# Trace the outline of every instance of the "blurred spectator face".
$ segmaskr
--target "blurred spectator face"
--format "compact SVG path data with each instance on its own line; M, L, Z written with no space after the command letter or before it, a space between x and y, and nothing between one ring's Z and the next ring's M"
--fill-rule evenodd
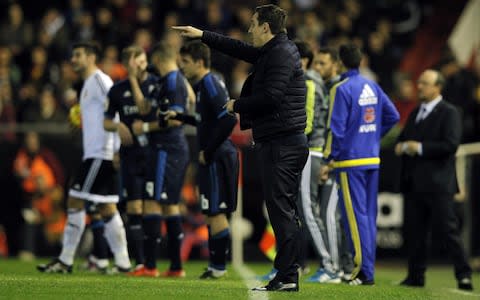
M349 16L344 12L339 12L336 20L338 28L343 32L346 33L348 33L352 31L352 22Z
M47 88L43 90L40 97L40 105L42 110L51 111L55 110L56 105L56 101L53 92L49 89Z
M222 14L220 5L217 1L213 1L208 4L207 9L207 20L208 24L213 25L217 25L221 23L222 19Z
M197 76L198 71L200 67L200 62L199 61L195 62L190 55L181 55L181 58L180 63L181 69L186 78L190 80L195 80Z
M138 22L143 24L150 23L152 20L152 12L151 8L147 5L142 5L137 9L136 14L136 18Z
M110 24L112 21L113 20L112 13L108 8L104 7L103 7L98 10L97 11L96 17L98 24L102 25L100 26L105 26Z
M178 14L173 12L169 12L165 17L164 23L164 27L167 29L169 29L173 26L177 25L181 23L179 18Z
M391 22L387 19L382 19L378 21L377 26L377 32L385 38L383 39L389 39L391 34L392 26Z
M80 20L80 26L86 28L94 27L93 26L94 20L92 15L90 13L86 12L82 14Z
M376 53L378 53L383 52L384 48L385 41L383 37L383 36L376 32L374 32L369 35L369 43L368 43L370 50Z
M16 25L18 25L17 26L21 24L23 20L23 11L20 5L18 4L12 4L9 8L9 17L11 24Z
M38 46L38 47L33 48L31 57L33 65L45 65L47 62L47 53L44 47Z
M361 11L361 6L358 0L347 0L344 2L344 6L346 11L349 16L355 19L360 15Z
M106 60L115 62L118 61L118 55L119 55L117 47L114 45L108 45L110 46L106 47L104 55L104 59Z
M11 62L11 57L12 55L10 49L7 47L0 47L0 66L9 66Z
M40 143L38 134L35 132L27 132L25 136L25 145L26 149L29 154L37 154L40 148Z
M437 97L440 93L440 87L435 84L437 77L437 72L430 70L425 70L419 78L417 83L418 93L418 98L422 101L428 101L432 100Z
M316 70L325 81L327 81L333 78L336 74L336 70L337 66L336 65L332 60L330 54L324 53L318 53L314 56L314 60L312 65L314 69L315 70Z
M246 28L248 28L250 24L250 21L252 17L252 10L247 7L240 7L237 11L236 13L237 17L242 25Z
M152 44L152 40L153 40L151 32L147 30L144 29L140 29L136 31L134 40L134 44L135 44L139 46L147 52L151 48Z
M407 100L412 99L414 96L414 85L411 79L404 79L400 81L399 88L398 87L399 96L400 100L404 99Z
M83 6L83 1L81 0L70 0L70 8L75 9L81 9Z

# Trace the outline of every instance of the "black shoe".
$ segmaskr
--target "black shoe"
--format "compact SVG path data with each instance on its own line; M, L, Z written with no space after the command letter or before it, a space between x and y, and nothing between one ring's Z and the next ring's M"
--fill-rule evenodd
M298 292L299 288L298 283L286 283L275 281L271 281L270 283L266 285L267 286L253 288L252 291L273 291L292 292Z
M458 289L468 291L472 291L473 289L473 287L471 279L472 278L466 277L459 280L458 281Z
M409 276L401 282L400 285L404 286L413 287L423 287L425 286L425 282L424 279L420 278L414 278Z
M46 264L41 264L37 266L37 270L41 272L48 273L59 273L63 274L72 273L72 266L64 263L57 258Z
M199 279L217 279L225 276L226 274L226 270L218 270L208 267L210 268L205 269L205 272L200 275Z

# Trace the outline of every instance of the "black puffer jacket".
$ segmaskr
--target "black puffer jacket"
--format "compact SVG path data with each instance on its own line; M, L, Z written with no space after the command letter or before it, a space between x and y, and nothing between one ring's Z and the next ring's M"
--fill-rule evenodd
M253 72L249 77L242 91L242 96L235 102L234 110L240 114L241 118L247 118L249 122L242 121L242 124L251 124L254 139L259 142L266 141L298 133L303 133L306 125L305 98L306 89L304 76L301 66L300 56L297 48L293 42L289 40L286 34L282 33L278 34L261 48L256 48L249 44L208 31L204 31L202 41L209 46L231 56L241 59L253 64Z

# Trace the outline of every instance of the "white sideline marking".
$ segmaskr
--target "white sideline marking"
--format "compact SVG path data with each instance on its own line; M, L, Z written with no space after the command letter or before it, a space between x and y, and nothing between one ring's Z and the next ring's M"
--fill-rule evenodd
M447 288L449 289L444 289L451 293L455 294L459 294L464 296L477 297L477 299L480 295L480 293L477 293L465 291L460 290L451 288Z
M268 292L264 292L252 291L252 288L266 284L255 279L256 274L252 271L244 264L236 264L235 266L234 264L234 269L239 273L248 289L248 291L249 299L258 300L268 300Z

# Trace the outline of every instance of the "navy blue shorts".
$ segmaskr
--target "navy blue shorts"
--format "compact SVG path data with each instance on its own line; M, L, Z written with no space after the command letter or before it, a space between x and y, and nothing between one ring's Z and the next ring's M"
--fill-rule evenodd
M152 182L154 187L154 199L162 204L178 204L180 201L181 191L184 181L185 174L189 159L188 146L185 142L164 147L152 146L151 159L148 167L149 171L147 175L147 186Z
M154 187L152 181L149 185L146 179L151 158L150 155L150 148L138 148L134 149L123 150L120 152L121 186L121 196L122 200L130 201L135 200L146 200L154 198Z
M236 211L237 199L238 169L238 155L236 150L233 146L226 149L219 149L216 154L214 160L208 165L199 165L198 176L198 184L200 192L200 200L202 211L205 215L212 216L222 213L227 214Z

